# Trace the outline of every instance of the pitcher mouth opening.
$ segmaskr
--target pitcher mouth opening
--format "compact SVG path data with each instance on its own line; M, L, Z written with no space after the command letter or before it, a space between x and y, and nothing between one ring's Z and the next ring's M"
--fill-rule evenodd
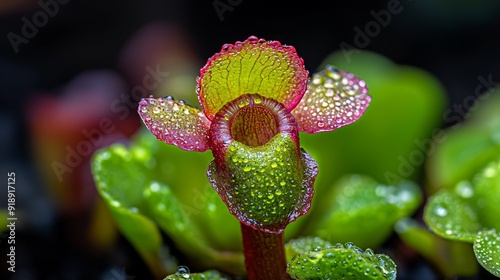
M214 144L222 142L227 143L234 140L251 147L257 147L262 146L269 142L273 137L279 133L287 134L292 137L298 146L298 130L295 120L288 110L280 103L273 99L264 97L257 94L245 94L225 105L216 115L212 123L211 134L211 139Z

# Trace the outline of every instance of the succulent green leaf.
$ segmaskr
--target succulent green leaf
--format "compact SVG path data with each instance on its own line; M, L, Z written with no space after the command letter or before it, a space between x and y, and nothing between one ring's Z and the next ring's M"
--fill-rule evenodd
M474 240L477 233L482 227L478 219L477 214L470 204L455 192L451 190L443 189L429 198L424 210L424 220L429 227L437 234L445 238L453 240L464 241L472 243Z
M183 252L192 258L197 260L198 265L203 267L216 266L229 272L232 268L241 266L243 259L241 252L219 252L207 246L206 236L190 221L187 214L182 205L176 198L168 187L157 182L152 182L146 190L144 195L146 199L153 218ZM241 274L242 269L238 270Z
M286 257L288 262L290 262L292 258L296 255L300 254L304 254L310 251L323 249L333 246L330 242L324 240L318 237L308 236L310 237L303 237L295 239L290 240L285 246Z
M478 268L476 259L469 244L467 243L448 240L440 237L430 231L426 228L410 218L404 218L396 223L395 230L403 242L422 256L440 272L440 274L448 278L452 278L458 275L463 276L473 276L477 274Z
M376 254L370 249L364 251L350 243L346 243L346 246L340 244L322 249L313 250L304 254L300 254L295 256L288 265L287 271L293 279L347 279L351 280L380 279L388 279L392 280L396 279L396 265L387 255L381 254Z
M170 275L163 279L166 280L226 280L230 279L224 276L219 272L215 270L208 270L202 273L190 273L186 268L182 267L180 267L175 274Z
M500 130L495 131L485 127L464 125L458 129L446 131L446 141L436 146L436 152L429 157L427 169L429 173L430 188L429 192L432 194L441 188L451 188L461 181L470 180L488 163L498 158L500 151L500 140L496 139L496 135L500 133Z
M156 246L158 255L163 244L157 224L173 239L179 248L185 255L197 260L201 269L216 268L235 274L244 274L244 267L239 223L230 214L223 203L208 183L205 173L211 154L188 152L156 140L154 136L143 130L128 148L118 144L102 150L95 157L93 163L93 173L100 193L109 207L120 229L146 260L152 259L151 247ZM157 259L156 264L163 263ZM161 274L165 275L165 271L160 271Z
M497 159L500 152L500 112L498 109L500 106L500 89L485 91L479 98L476 98L474 104L468 104L470 114L464 115L454 111L449 111L447 115L453 117L460 116L464 117L464 121L453 126L444 131L446 134L446 141L440 143L436 143L436 148L435 153L429 155L427 167L430 188L429 192L434 193L439 189L445 187L447 188L452 187L459 182L465 180L470 180L490 162Z
M143 129L132 147L142 149L147 155L147 160L142 161L149 168L147 172L152 180L168 186L186 214L194 227L200 228L210 247L218 251L241 251L242 245L239 222L228 212L226 207L209 183L206 173L208 164L213 157L209 152L203 153L184 151L175 146L166 144L159 141L150 133Z
M497 109L500 104L500 90L499 86L494 88L485 88L484 92L481 92L481 96L478 97L475 104L469 107L469 116L468 121L470 125L477 126L481 126L488 127L493 129L500 126L500 111ZM495 137L498 140L500 140L500 134Z
M478 261L484 268L497 277L500 277L500 233L495 230L481 230L478 234L474 242L473 246L476 257Z
M156 275L160 275L166 272L163 266L162 243L161 233L153 221L143 214L146 212L142 192L147 183L146 170L136 159L139 154L128 151L123 145L118 144L112 146L97 153L93 160L92 169L99 193L103 198L109 209L118 227L122 233L131 243ZM122 168L127 165L127 169Z
M369 177L360 175L346 175L335 184L333 193L329 197L331 207L325 213L319 221L309 225L310 230L315 230L311 234L319 236L324 239L333 242L346 242L351 241L364 248L369 247L376 247L386 240L391 233L396 220L412 215L422 201L422 196L418 186L408 181L402 182L396 186L389 186L381 184Z
M474 196L475 204L479 218L483 226L489 228L494 228L500 231L500 159L491 163L479 174L474 178L474 189L475 193Z

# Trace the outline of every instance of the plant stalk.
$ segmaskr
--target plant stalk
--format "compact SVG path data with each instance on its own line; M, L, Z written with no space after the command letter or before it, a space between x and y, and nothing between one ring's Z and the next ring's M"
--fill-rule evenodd
M283 233L277 234L267 233L250 227L241 223L241 227L247 276L247 280L271 280L290 279L286 271L286 260Z

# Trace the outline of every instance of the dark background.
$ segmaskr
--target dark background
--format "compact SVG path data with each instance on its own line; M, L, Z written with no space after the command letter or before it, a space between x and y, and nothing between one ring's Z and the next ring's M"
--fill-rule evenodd
M21 44L16 55L7 37L10 32L20 34L23 23L20 19L25 16L30 19L40 8L36 1L25 0L21 1L7 0L0 5L0 150L2 174L15 169L19 181L17 206L25 210L25 225L17 231L19 243L26 242L19 246L18 269L26 268L14 279L103 279L110 267L126 266L127 275L147 275L143 264L125 240L117 252L101 258L88 258L74 250L61 232L62 223L44 191L44 187L32 162L24 106L36 91L52 92L85 70L110 69L120 73L117 62L121 49L132 34L151 21L160 19L179 24L186 33L198 58L203 61L219 50L223 44L246 39L250 34L295 46L304 60L309 71L313 71L329 53L338 49L342 41L355 47L355 26L364 29L367 23L374 20L372 13L385 9L390 1L217 1L235 6L222 13L222 21L214 6L215 1L163 1L73 0L60 6L60 11L26 44ZM441 81L447 92L450 106L462 102L466 96L473 94L478 83L477 76L491 77L495 81L500 81L500 7L495 0L464 1L401 0L401 13L392 16L388 25L382 28L364 49L378 52L399 63L419 67L433 74ZM5 191L1 191L0 206L5 207ZM2 260L4 256L5 242L1 242ZM134 279L148 279L138 276Z

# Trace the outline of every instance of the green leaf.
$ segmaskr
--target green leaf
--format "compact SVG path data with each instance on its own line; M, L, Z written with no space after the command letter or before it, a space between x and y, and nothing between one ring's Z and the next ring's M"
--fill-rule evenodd
M95 157L93 163L93 172L100 193L106 202L125 237L130 241L147 262L160 264L161 262L153 258L152 250L159 254L163 245L158 225L172 238L183 254L192 258L200 265L199 269L218 268L236 274L244 274L243 255L241 251L241 238L238 221L230 215L223 203L209 184L206 175L206 170L210 154L189 152L161 143L148 133L140 133L128 149L122 145L118 144L102 150Z
M100 194L109 208L113 217L122 233L130 242L142 257L156 276L161 275L167 272L163 266L164 258L162 254L162 248L163 244L161 234L154 222L143 214L146 210L144 206L144 201L142 196L142 192L147 183L147 178L145 169L136 159L138 155L126 149L123 145L118 144L98 152L94 157L92 167L93 174ZM122 168L125 166L129 167L126 169Z
M293 257L299 254L304 254L310 251L322 249L333 246L331 243L322 239L318 237L310 237L302 237L297 239L293 239L288 242L285 246L285 250L287 262L290 262Z
M471 277L477 274L478 268L476 259L469 244L467 243L453 241L442 238L431 232L413 220L408 218L404 218L396 223L395 230L403 242L408 246L417 252L438 270L444 276L448 279L453 278L458 275Z
M361 279L396 279L396 265L387 255L381 254L376 254L370 249L364 251L350 243L346 243L346 246L339 244L321 249L317 248L307 253L296 255L288 265L287 271L293 279L347 279L352 280Z
M469 117L467 121L471 126L483 126L491 128L497 127L497 131L500 124L500 111L497 109L500 104L500 90L499 86L494 88L491 88L486 91L482 92L480 98L476 99L476 103L469 107ZM499 140L500 135L496 135L496 139Z
M224 277L221 273L215 270L208 270L202 273L189 273L189 269L188 271L185 267L180 267L176 273L168 276L163 280L225 280L229 278Z
M473 246L476 257L479 262L484 268L497 277L500 277L500 233L494 230L484 230L479 232L474 242Z
M369 177L360 175L346 175L333 186L334 191L329 198L331 207L325 211L321 218L316 222L309 224L309 234L316 235L331 242L346 242L351 241L363 248L378 246L388 238L396 221L404 217L410 216L420 204L422 199L418 186L410 182L403 182L396 186L389 186L381 184Z
M498 109L500 106L500 90L498 89L486 94L480 99L475 99L476 103L469 105L470 115L464 115L451 110L446 113L447 118L455 118L457 115L465 118L465 121L449 128L444 131L446 134L446 141L440 143L436 143L436 148L435 153L430 153L427 166L429 182L429 192L433 193L442 188L449 188L454 186L459 182L465 180L470 181L474 175L481 171L486 164L497 159L500 152L500 114Z
M446 141L437 145L436 152L429 157L428 164L430 187L429 191L431 194L442 188L451 188L461 181L470 180L489 162L496 159L500 153L500 141L495 139L497 132L478 126L463 126L455 130L452 128L446 131Z
M437 234L447 239L470 242L473 242L477 233L482 227L478 220L477 214L468 202L452 190L443 189L429 198L424 210L424 220L429 227Z
M151 169L147 171L152 181L159 182L168 186L194 225L201 229L207 240L209 246L218 251L242 251L242 245L239 222L230 214L225 205L210 185L206 173L209 163L214 158L210 152L201 153L185 151L175 146L166 144L159 141L147 130L143 130L138 136L135 145L148 153L149 160L143 163Z
M244 270L242 266L243 260L243 255L239 252L219 252L208 246L206 239L207 236L202 233L203 229L200 229L189 220L189 217L181 204L173 194L169 187L153 181L145 192L145 198L151 211L151 215L159 225L185 254L197 262L200 267L216 267L223 270L243 274Z
M479 218L483 226L489 228L494 228L500 231L500 160L491 163L479 174L474 179L474 186L475 196L474 194L475 204Z

